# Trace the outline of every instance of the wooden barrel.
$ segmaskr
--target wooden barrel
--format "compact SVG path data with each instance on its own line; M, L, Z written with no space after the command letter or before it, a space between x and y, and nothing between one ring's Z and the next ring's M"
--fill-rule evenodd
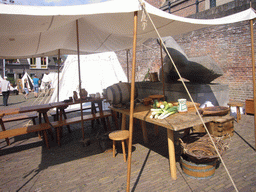
M189 177L199 179L207 179L213 177L215 173L216 163L216 161L205 163L203 163L197 164L190 161L188 161L181 157L181 163L182 169L185 175L186 175Z
M111 86L109 86L106 90L106 97L107 101L111 103L112 104L125 104L130 102L131 88L131 84L129 83L118 83ZM137 91L135 87L135 90L134 99L138 98L137 97Z

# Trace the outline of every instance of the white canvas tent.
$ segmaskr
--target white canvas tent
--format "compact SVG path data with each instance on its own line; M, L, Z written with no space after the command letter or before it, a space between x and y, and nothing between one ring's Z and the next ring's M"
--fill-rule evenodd
M115 53L113 52L106 52L102 53L87 55L82 55L80 58L82 75L81 80L82 85L80 86L83 88L90 94L98 92L102 93L103 89L104 89L111 85L120 81L124 82L128 81ZM60 95L59 100L62 101L69 98L73 96L73 91L77 91L79 94L79 87L77 71L78 71L77 60L77 56L69 55L66 60L60 77L60 84L59 89L61 94ZM55 89L53 94L49 102L57 102L57 89Z
M15 58L43 56L57 55L59 49L61 55L70 54L77 54L77 47L76 30L78 30L80 54L114 51L127 49L132 47L133 37L133 13L138 10L138 20L141 21L143 14L142 8L139 0L113 0L100 3L74 6L66 6L62 7L58 6L51 7L43 6L29 6L0 4L0 58ZM145 2L143 2L148 12L151 16L162 37L175 35L214 25L232 23L256 18L253 10L249 9L238 14L219 19L201 20L181 17L166 13L156 8ZM149 23L143 31L144 26L140 23L137 29L137 44L142 43L149 38L157 37L153 26ZM78 28L76 26L76 21L78 21ZM145 24L145 20L143 20L142 24Z
M27 79L28 81L28 88L30 92L33 88L33 81L31 77L29 76L27 72L26 71L22 78L22 86L24 86L24 80Z
M78 54L78 64L80 67L80 54L114 51L121 50L133 47L133 57L132 66L130 122L129 128L130 136L128 155L127 190L129 190L131 169L130 170L131 160L131 151L133 124L133 101L135 81L136 47L137 43L142 43L149 38L154 38L160 36L171 36L192 31L209 26L220 25L255 19L256 15L253 9L249 9L240 13L218 19L201 20L179 17L162 11L141 0L114 0L96 4L92 4L75 6L57 7L35 7L15 5L0 5L0 58L17 58L48 55L67 54ZM147 23L142 6L146 9L148 14L155 25L148 24L145 29ZM254 53L252 50L253 64L254 69ZM79 81L81 79L79 66Z
M48 74L44 74L42 79L41 82L40 88L42 91L45 87L46 83L50 83L51 84L51 88L56 88L58 83L58 73L56 72L51 72Z

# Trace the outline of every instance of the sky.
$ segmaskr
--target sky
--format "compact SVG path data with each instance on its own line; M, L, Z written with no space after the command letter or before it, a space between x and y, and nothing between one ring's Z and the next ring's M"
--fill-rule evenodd
M74 5L78 5L92 3L97 3L105 1L108 1L106 0L14 0L15 3L13 4L24 5L29 5L46 6L63 6Z

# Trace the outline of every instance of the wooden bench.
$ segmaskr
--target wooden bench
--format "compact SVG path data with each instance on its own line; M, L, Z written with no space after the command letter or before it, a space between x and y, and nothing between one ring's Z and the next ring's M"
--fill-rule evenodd
M49 144L47 136L46 130L50 129L52 127L48 124L46 123L42 123L44 124L32 125L26 126L19 128L3 131L0 132L0 139L3 139L16 136L27 134L29 133L42 131L43 133L43 138L46 145L49 150Z
M36 124L35 119L39 116L36 114L20 114L22 115L14 116L10 116L12 117L6 116L5 115L2 119L4 123L16 121L30 119L32 119L34 125Z
M61 131L60 128L64 126L73 124L80 123L81 121L81 116L76 116L78 117L68 118L70 119L65 119L61 121L60 120L58 121L51 122L51 125L55 128L57 129L57 139L59 147L60 145L60 135ZM83 121L91 121L103 118L106 118L107 120L107 126L109 127L109 131L111 129L110 127L110 123L108 117L113 115L111 114L113 113L106 111L101 114L99 113L92 114L88 114L83 116Z
M244 105L244 104L240 102L230 101L227 105L229 106L230 112L231 114L231 107L236 107L237 117L237 121L238 123L241 118L240 107L243 107Z

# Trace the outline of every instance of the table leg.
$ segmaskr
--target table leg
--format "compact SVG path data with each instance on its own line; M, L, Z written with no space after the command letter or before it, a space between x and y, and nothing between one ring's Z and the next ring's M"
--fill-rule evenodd
M97 103L99 108L100 115L103 116L103 110L102 101L98 101ZM105 131L108 131L107 125L105 119L106 118L101 118L101 120L103 124ZM96 107L95 110L96 112Z
M154 125L154 131L155 129L154 133L156 137L157 135L158 137L159 131L158 125Z
M47 111L42 111L44 112L39 112L39 114L42 113L45 123L49 124L50 125L51 125L47 115ZM54 138L53 133L51 129L48 129L48 130L51 135L52 140L54 140Z
M121 126L121 130L125 130L126 128L126 115L124 114L122 114L122 120L121 124L122 122Z
M169 158L170 170L172 179L176 180L177 179L176 170L176 165L175 154L174 137L173 130L167 129L167 136L168 144Z
M238 109L236 109L237 113L237 124L241 118L240 109L240 107L239 106L235 107Z
M141 119L141 123L143 135L144 143L148 143L147 133L146 126L146 122L142 120Z
M116 129L117 131L119 128L118 122L117 113L115 111L111 110L112 116L112 120L114 121Z
M67 117L66 113L64 109L60 109L62 110L62 114L65 120L67 119ZM71 130L69 125L67 125L67 127L70 134L71 132Z
M96 109L95 104L94 102L91 102L91 114L95 114L96 113ZM92 120L91 123L91 130L95 129L94 128L94 124L95 120Z

